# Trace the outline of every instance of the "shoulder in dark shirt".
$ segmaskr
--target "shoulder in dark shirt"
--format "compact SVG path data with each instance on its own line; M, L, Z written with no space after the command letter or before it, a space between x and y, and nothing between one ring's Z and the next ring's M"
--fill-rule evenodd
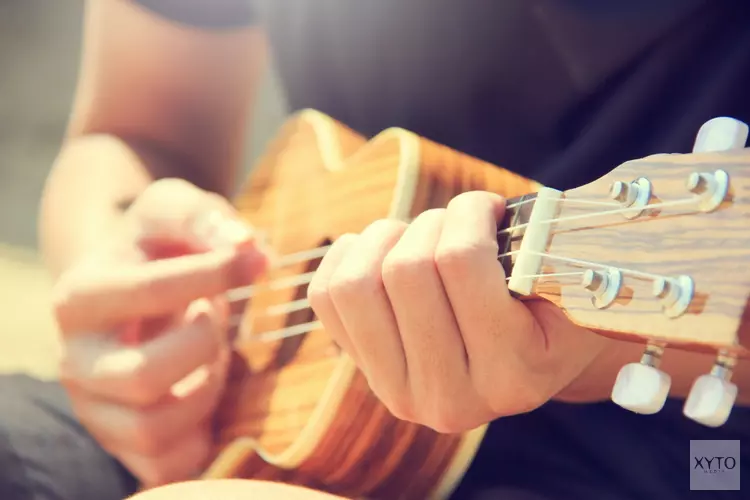
M255 18L252 0L128 0L140 5L160 16L181 24L208 29L223 29L236 28L252 24Z

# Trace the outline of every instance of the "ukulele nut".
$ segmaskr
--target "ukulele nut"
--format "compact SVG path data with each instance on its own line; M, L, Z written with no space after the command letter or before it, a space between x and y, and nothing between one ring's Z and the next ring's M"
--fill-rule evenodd
M652 290L652 295L661 301L664 313L671 318L675 318L687 311L694 294L694 284L691 278L687 276L680 276L676 279L662 278L658 278L654 280Z
M727 195L729 186L729 175L724 170L718 170L713 173L700 173L694 172L689 175L686 184L686 188L700 198L699 209L704 212L711 212L720 206L724 201Z
M622 282L622 276L620 271L614 268L609 268L604 272L587 269L584 273L580 284L585 288L593 293L592 304L599 309L605 308L612 304L619 294Z
M631 219L636 218L642 214L645 207L649 204L652 194L652 187L650 181L645 178L638 178L637 180L627 183L620 181L614 182L610 187L610 197L614 200L619 202L625 207L631 207L635 210L622 213L626 218Z

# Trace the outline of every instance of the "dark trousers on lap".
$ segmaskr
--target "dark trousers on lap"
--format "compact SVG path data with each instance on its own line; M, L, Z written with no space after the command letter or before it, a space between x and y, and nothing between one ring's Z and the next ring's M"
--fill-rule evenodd
M508 500L636 500L731 499L748 498L748 493L740 491L689 491L690 440L730 439L742 441L742 459L738 464L742 473L742 487L750 490L750 408L735 408L729 422L720 429L708 429L686 420L681 414L681 401L670 401L661 413L648 417L631 414L610 403L579 405L552 403L528 414L493 421L475 460L454 496L461 500L503 499ZM107 454L76 420L64 389L57 383L37 380L24 375L0 375L0 500L120 500L136 492L137 482L119 463Z

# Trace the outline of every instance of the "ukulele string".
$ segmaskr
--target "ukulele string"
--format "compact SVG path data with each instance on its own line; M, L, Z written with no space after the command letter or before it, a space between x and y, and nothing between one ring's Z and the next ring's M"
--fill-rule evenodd
M330 248L331 245L326 245L297 252L280 257L275 260L272 267L277 268L286 267L295 264L312 260L324 256ZM557 201L568 203L573 203L594 205L601 206L621 206L617 203L572 198L564 198ZM512 209L530 203L535 202L536 198L526 200L509 204L505 207Z
M254 335L252 339L267 342L309 333L323 327L319 321L313 321ZM279 268L325 256L331 245L326 245L280 257L275 262L273 268ZM263 289L277 290L311 283L315 271L273 280L266 284ZM310 308L309 301L305 298L269 307L266 311L266 315L281 315ZM607 268L612 266L604 264L566 257L545 252L526 251L532 254L578 266L590 268ZM549 224L596 217L606 215L626 213L635 210L629 207L551 219L539 223ZM247 300L257 293L259 286L251 285L230 290L226 292L227 299L231 302ZM517 278L531 278L538 279L569 276L581 276L585 272L546 273L518 276ZM647 205L644 209L651 209L695 203L695 198L678 200ZM663 277L630 269L617 268L624 274L637 278L653 280ZM564 198L556 201L607 206L621 206L616 203ZM498 234L508 233L530 225L526 223L503 229ZM537 200L533 198L508 205L507 208L514 208ZM521 251L513 251L498 255L498 260L518 253ZM232 323L237 327L243 315L234 315ZM511 279L507 276L506 281Z
M251 336L252 341L270 342L305 334L322 329L324 325L319 321L316 320L278 329L262 332ZM311 308L308 299L300 299L275 306L266 309L264 316L269 316L278 315ZM532 274L520 276L518 278L534 278L538 280L546 278L550 278L576 276L580 276L585 273L581 271L575 272L547 273ZM239 327L244 316L242 313L233 315L230 319L230 327ZM507 276L506 281L510 280Z
M306 299L300 299L292 301L279 304L269 307L265 310L265 316L271 316L282 315L306 309L310 307L309 301ZM583 270L574 272L530 274L517 277L519 278L545 278L552 277L575 276L580 276L584 274ZM506 281L510 281L510 277L506 277Z
M290 254L277 258L271 268L276 269L322 257L327 253L332 245L327 245ZM270 282L265 286L275 290L308 283L315 272L310 272L289 277L281 278ZM588 218L604 215L621 213L632 211L633 207L624 209L609 210L547 220L539 223L555 223ZM227 299L232 302L249 299L257 291L257 286L250 285L233 289L227 292ZM686 199L648 205L648 209L694 203L696 199L690 198ZM588 200L563 199L559 201L615 205L611 203ZM526 227L528 223L514 226L498 231L498 235ZM535 201L531 199L509 205L510 208ZM601 267L608 267L600 264L588 263L585 265L595 265ZM512 252L498 256L503 257L513 254ZM634 275L637 271L631 271ZM556 257L562 260L563 257Z
M574 203L593 205L602 206L621 206L621 204L616 202L606 202L594 200L590 200L571 198L562 198L555 200L555 202ZM529 198L529 199L521 201L506 205L505 209L512 209L524 205L538 201L538 198Z
M544 252L540 252L528 250L524 250L525 253L540 256L554 260L565 262L569 264L590 268L595 268L606 269L614 266L611 265L582 260ZM628 275L632 277L647 280L655 280L664 278L664 276L638 271L617 266L617 269L624 275ZM502 258L520 253L520 249L499 255L498 258Z
M686 198L686 199L663 202L648 205L644 207L630 207L576 215L550 219L538 222L538 224L548 224L578 220L608 215L627 213L636 210L651 210L657 208L684 205L696 203L696 198ZM513 231L527 227L530 223L523 223L500 230L497 235L514 232Z

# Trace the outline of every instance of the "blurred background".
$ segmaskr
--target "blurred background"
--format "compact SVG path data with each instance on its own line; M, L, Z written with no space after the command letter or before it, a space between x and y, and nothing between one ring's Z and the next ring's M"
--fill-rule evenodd
M37 220L38 206L45 179L59 149L71 103L77 75L84 0L0 0L0 372L24 371L45 378L55 378L59 351L49 305L50 282L37 255ZM249 118L245 165L247 171L286 116L285 102L276 82L276 74L271 69L262 86L255 115Z

